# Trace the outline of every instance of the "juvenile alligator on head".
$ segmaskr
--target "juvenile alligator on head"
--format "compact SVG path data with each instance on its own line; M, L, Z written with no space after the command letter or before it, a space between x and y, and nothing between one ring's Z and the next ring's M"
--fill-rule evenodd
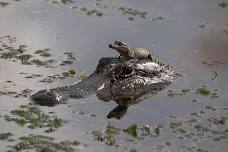
M56 104L63 103L69 98L74 98L78 99L87 97L93 94L97 95L98 99L106 101L114 100L120 105L109 113L108 118L114 117L119 119L126 113L127 109L130 104L134 104L140 101L143 96L153 95L162 90L176 79L180 75L173 71L163 64L159 64L151 60L149 52L145 51L139 52L135 51L133 56L127 55L120 53L122 55L126 57L125 59L112 57L105 57L100 59L96 69L90 76L78 83L72 85L54 88L49 90L42 90L32 95L31 97L34 102L41 105L53 106ZM115 45L110 44L109 46L117 50ZM117 40L114 44L119 42Z
M166 65L167 67L169 66L165 64L161 62L156 58L152 55L151 54L148 50L141 48L130 48L127 44L127 43L119 41L115 41L114 43L109 45L109 47L116 50L124 60L137 59L145 60L149 60L156 63L161 66L165 66Z

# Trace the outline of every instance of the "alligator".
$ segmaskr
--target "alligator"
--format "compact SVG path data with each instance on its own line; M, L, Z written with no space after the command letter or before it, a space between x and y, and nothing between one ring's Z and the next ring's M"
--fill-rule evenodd
M115 41L114 43L109 45L109 47L117 51L120 55L119 59L120 58L123 58L124 60L135 59L142 59L146 60L147 59L160 65L161 66L168 66L166 67L170 66L162 62L153 56L150 52L150 51L147 50L142 48L130 48L127 43L119 41Z
M151 96L166 88L170 84L177 78L178 78L179 74L171 70L166 66L162 66L150 60L144 59L138 59L136 58L127 60L127 61L120 58L114 57L102 57L99 62L95 71L89 76L85 79L75 84L67 86L59 87L47 90L47 89L39 91L31 96L31 98L36 104L42 105L53 106L60 103L65 103L70 98L80 99L81 98L85 98L95 93L98 99L106 102L112 100L117 101L115 102L119 105L109 113L107 117L120 119L126 112L130 104L135 104L141 101L144 97Z

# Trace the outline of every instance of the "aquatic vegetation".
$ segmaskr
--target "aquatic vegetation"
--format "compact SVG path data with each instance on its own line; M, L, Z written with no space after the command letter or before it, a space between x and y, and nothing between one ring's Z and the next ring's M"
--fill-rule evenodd
M76 59L73 55L73 53L71 52L65 52L64 55L66 56L66 60L63 61L59 64L60 66L73 64L73 63Z
M195 93L198 94L205 95L209 95L210 93L209 89L205 86L204 86L200 88L197 88Z
M0 58L14 62L20 61L22 65L37 65L38 67L43 66L41 67L51 68L55 68L57 63L58 62L54 59L49 57L55 57L54 55L50 53L50 50L52 50L47 48L43 49L40 49L35 51L29 50L26 45L20 45L17 47L16 48L13 44L18 40L16 38L9 36L2 36L4 37L0 37L1 40L2 38L2 41L0 41L0 45L1 43L3 48L2 47L0 54ZM73 64L76 59L76 57L74 57L73 53L69 52L66 52L62 55L64 55L64 58L62 58L58 59L59 65L63 66L64 65L68 65Z
M14 91L10 91L4 90L5 91L0 91L0 95L5 95L12 96L18 98L23 97L21 98L29 97L31 92L33 91L29 89L25 89L19 92Z
M122 6L117 9L122 12L123 15L125 15L129 16L128 20L130 18L139 17L144 19L147 18L148 12L144 11L142 11L135 9L127 7L124 7Z
M9 132L5 132L7 133L0 133L0 140L5 140L9 139L9 137L13 136L13 134Z
M51 54L47 52L51 49L45 49L43 50L37 50L33 53L36 54L38 54L43 57L50 57L51 55Z
M91 9L85 6L75 6L71 7L72 9L77 10L84 13L88 15L95 15L99 17L103 16L104 14L101 10L93 9Z
M171 129L173 134L176 134L179 139L182 140L186 139L188 140L197 141L200 139L207 138L207 140L227 140L227 131L226 127L227 121L228 118L224 116L218 117L211 117L207 118L207 112L203 112L204 115L199 116L194 114L194 118L185 118L187 119L175 117L173 118L172 119L169 124L169 128ZM222 111L218 112L221 113L221 112Z
M27 127L31 129L40 128L46 128L45 132L52 132L56 130L63 125L63 124L67 122L61 119L56 116L50 116L41 111L38 106L31 104L27 104L29 105L21 105L18 109L11 111L11 115L4 115L5 120L14 122L20 126L24 126L27 125Z
M151 12L150 14L150 9L149 11L145 10L140 10L136 8L132 8L128 6L120 5L122 4L113 3L109 1L99 0L95 0L88 3L87 3L80 5L74 5L70 7L71 9L76 10L90 16L95 16L100 17L104 16L107 12L106 11L110 12L111 9L115 14L115 12L119 12L124 16L126 16L128 20L133 21L140 18L141 19L147 19L153 21L155 21L167 19L167 17L163 16L154 16ZM57 4L61 3L61 1L53 0L50 3ZM66 4L72 4L70 3L63 3Z
M218 93L218 89L210 90L209 89L207 86L203 85L203 86L198 88L192 89L183 89L179 91L180 90L168 90L168 94L167 95L171 97L177 96L181 96L186 95L190 93L192 94L196 94L204 96L210 96L212 100L213 99L214 99L219 97ZM197 99L193 99L195 103L195 101Z
M28 136L24 136L19 138L19 142L16 145L12 146L8 146L11 147L13 151L17 151L32 150L46 152L53 152L58 150L62 151L67 152L75 151L75 148L80 145L80 142L75 140L76 141L67 141L69 140L56 142L54 138L41 135L39 135L29 134Z
M91 135L92 133L94 137L94 141L95 140L103 142L104 138L103 140L103 136L101 132L97 131L92 131Z
M168 89L168 94L167 95L171 97L178 96L186 95L187 93L191 91L191 89L183 89L179 91L169 90Z
M103 142L108 145L114 145L116 142L115 136L118 134L119 134L119 129L118 129L114 127L110 124L108 124L105 129L104 133L102 134L101 132L97 131L92 131L92 135L94 136L94 140L96 140L102 142Z
M125 129L123 129L123 133L124 132L134 137L137 137L138 136L137 132L138 126L136 124L132 124L132 125Z
M84 80L84 79L88 77L86 76L77 74L75 71L76 70L71 69L69 70L64 72L60 74L58 74L50 75L46 77L39 81L40 82L44 82L51 83L55 81L56 80L61 80L66 79L70 77L73 77L77 79L78 80Z
M71 69L66 72L70 75L75 75L77 73L72 69Z
M119 143L117 143L117 139L116 141L117 136L123 133L131 136L134 139L125 139L128 141L134 141L135 139L139 139L141 140L145 138L143 137L156 137L160 136L160 126L155 127L151 127L151 126L147 124L140 127L136 124L133 124L123 129L117 128L112 125L109 123L106 127L104 131L105 132L96 131L92 131L91 134L93 135L94 139L95 140L105 143L105 144L114 146L118 147Z
M207 86L203 86L201 87L196 89L195 92L197 94L199 94L205 96L209 96L209 94L211 98L214 99L219 97L218 93L216 92L219 90L215 89L213 92L210 90L209 89Z

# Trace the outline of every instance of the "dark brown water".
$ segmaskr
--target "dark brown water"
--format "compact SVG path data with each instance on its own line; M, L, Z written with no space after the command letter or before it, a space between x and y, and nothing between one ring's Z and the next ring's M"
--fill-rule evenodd
M6 122L4 118L0 118L0 132L12 132L16 138L30 133L37 134L42 134L53 137L59 140L72 140L77 139L89 146L78 151L100 152L104 151L128 151L133 148L144 152L151 151L219 151L224 152L228 149L227 142L227 130L221 135L195 130L188 124L181 127L192 133L191 138L178 138L178 134L168 127L173 120L170 116L174 117L178 120L196 119L206 127L209 123L208 119L213 118L227 117L228 101L227 103L228 90L228 7L223 8L218 5L221 1L217 0L171 0L167 1L155 0L101 0L101 7L93 4L97 1L79 0L69 4L53 4L45 0L21 1L9 1L9 5L0 8L0 37L8 35L16 38L17 42L10 44L16 46L23 44L28 46L29 53L33 53L36 49L51 48L50 53L53 54L52 58L56 60L56 66L64 57L63 52L73 52L76 60L73 64L54 68L37 67L36 65L25 65L10 60L0 59L0 91L19 91L29 88L34 92L42 89L71 84L79 80L71 78L50 83L37 82L47 75L56 74L71 69L82 75L88 75L93 72L99 59L106 56L118 56L107 46L115 40L126 41L133 47L149 48L154 55L174 67L183 77L179 79L167 89L155 96L147 98L140 103L130 106L125 116L119 120L106 118L107 114L118 105L113 101L106 103L98 100L95 95L79 100L71 99L68 104L54 107L41 107L42 111L52 112L69 122L54 133L46 134L40 129L31 130L25 127L20 127L13 123ZM124 145L117 148L96 141L88 132L95 130L102 131L109 122L117 128L125 128L135 123L141 126L147 124L154 126L161 125L161 135L157 137L145 137L144 140L136 139L132 142L124 140L132 137L122 133L116 137L117 143ZM15 98L9 95L0 95L0 115L7 114L21 105L29 102L28 98ZM185 95L171 97L167 95L169 90L194 89L200 87L205 84L213 92L216 88L219 97L214 99L209 96L196 95L193 91ZM129 15L124 15L117 9L122 6L149 12L145 18L135 17L133 21L128 19ZM74 6L85 7L99 10L103 12L103 16L89 15L82 11L70 8ZM221 125L209 124L210 128L224 131L228 126L226 122ZM0 151L5 151L10 142L0 141ZM42 78L27 79L23 77L33 74L41 74ZM201 111L206 112L200 116L192 116L191 113L197 113ZM204 107L213 107L217 110L211 110ZM152 19L162 15L162 19ZM28 75L21 75L20 72L24 72ZM85 115L78 114L81 110ZM9 79L13 83L6 83ZM97 117L90 117L93 113ZM214 137L222 139L216 141ZM202 148L197 150L194 146ZM167 141L172 144L167 146ZM163 146L160 150L158 145Z

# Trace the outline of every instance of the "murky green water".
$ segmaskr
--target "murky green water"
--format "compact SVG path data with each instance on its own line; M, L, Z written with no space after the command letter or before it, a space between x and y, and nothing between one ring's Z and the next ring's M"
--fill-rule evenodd
M11 132L15 141L0 140L0 151L5 151L10 149L7 145L16 145L19 137L34 134L54 137L57 141L68 140L72 141L76 140L87 145L76 147L78 151L100 152L104 151L131 151L136 150L141 152L158 151L227 151L228 124L227 126L228 108L227 98L228 94L228 7L221 7L219 0L172 0L168 1L154 0L77 0L73 3L66 1L65 5L58 1L52 2L45 0L22 0L18 1L10 0L0 0L9 3L8 5L0 5L0 42L1 54L7 46L17 48L21 45L26 45L26 54L32 55L31 59L37 59L41 61L54 60L41 65L36 62L25 64L18 58L0 58L0 106L1 122L0 133ZM58 105L54 107L39 107L45 113L51 113L68 122L52 133L45 133L43 128L30 129L5 120L4 115L13 115L9 112L16 109L21 105L26 105L30 102L28 98L22 96L14 97L26 89L30 89L33 93L39 90L49 88L66 85L78 82L77 78L71 77L64 79L53 79L47 76L62 73L71 69L75 70L78 75L89 75L95 70L98 60L103 57L118 55L107 47L111 43L115 40L127 41L132 47L141 47L149 49L157 57L174 67L175 71L184 75L165 90L155 96L146 98L140 103L130 106L126 114L120 120L107 118L108 113L118 105L113 101L106 103L98 100L95 95L82 99L70 99L68 104ZM157 136L143 136L138 128L138 138L133 137L121 131L115 136L115 145L109 145L105 142L95 140L92 131L98 131L104 134L105 128L109 124L120 129L126 128L133 124L140 126L148 124L152 128L160 128ZM207 95L195 94L196 88L201 88L204 84L211 92ZM52 56L44 57L35 53L36 49L51 49L47 51ZM75 59L70 59L65 52L72 52ZM192 89L184 95L182 89ZM174 90L174 96L169 96L169 90ZM39 82L45 78L49 78L47 82Z

